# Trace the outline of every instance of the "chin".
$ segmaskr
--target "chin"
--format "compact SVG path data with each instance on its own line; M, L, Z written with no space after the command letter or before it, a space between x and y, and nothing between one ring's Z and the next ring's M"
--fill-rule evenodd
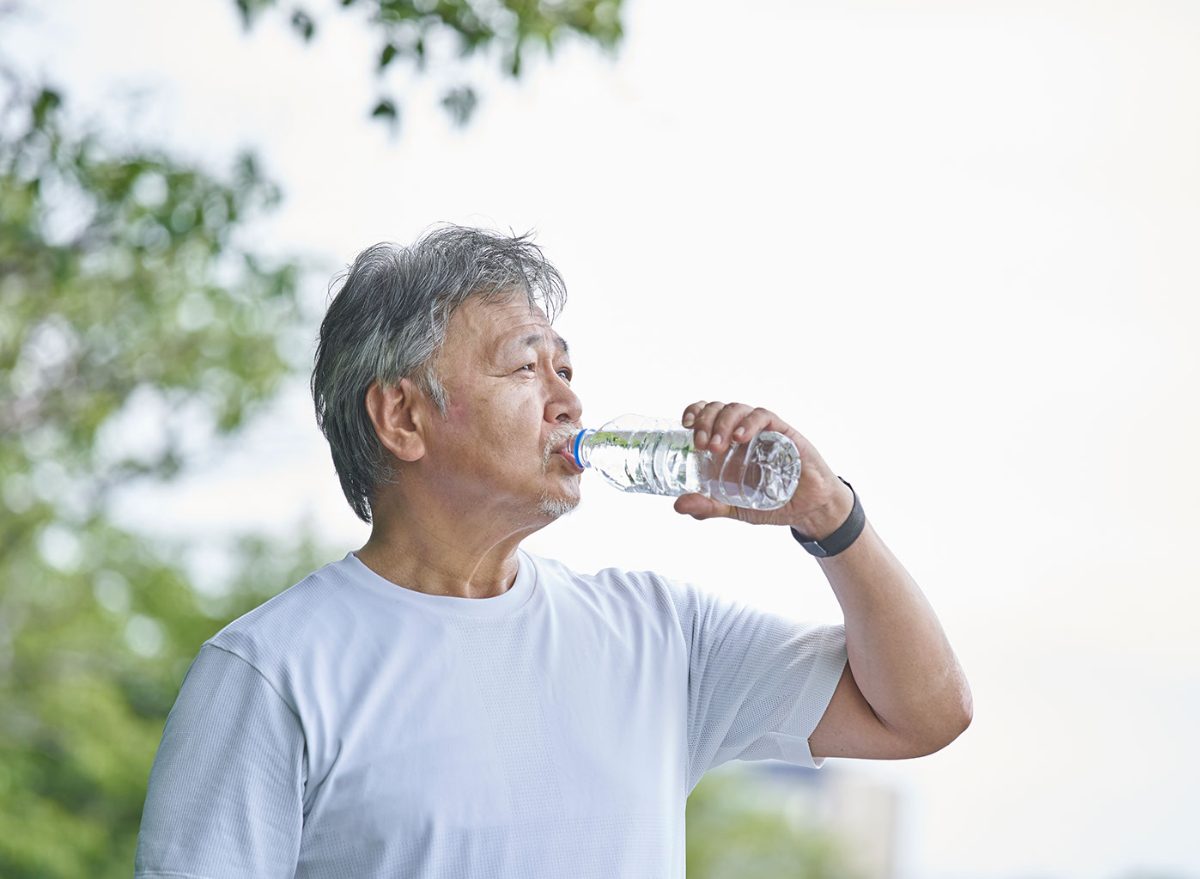
M552 519L559 518L573 511L579 505L580 497L554 497L544 494L540 499L538 505L538 511Z

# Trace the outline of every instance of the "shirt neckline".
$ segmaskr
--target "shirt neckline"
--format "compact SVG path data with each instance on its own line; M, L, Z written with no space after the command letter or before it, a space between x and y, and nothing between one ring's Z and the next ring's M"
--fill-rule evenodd
M530 557L519 548L517 552L518 571L513 585L502 595L475 599L425 593L393 583L369 568L351 550L342 561L347 574L352 581L389 600L422 611L439 615L478 618L490 618L508 615L520 609L533 594L537 578L536 569Z

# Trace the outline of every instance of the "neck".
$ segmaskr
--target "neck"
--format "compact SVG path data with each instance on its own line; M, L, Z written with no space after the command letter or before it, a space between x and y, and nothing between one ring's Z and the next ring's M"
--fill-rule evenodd
M475 516L422 501L415 504L398 501L378 505L370 538L355 554L370 569L398 586L429 594L466 598L489 598L505 593L514 584L518 566L516 552L522 540L542 526L527 526L518 530L500 526L507 517L497 515ZM419 515L401 515L398 510L420 510Z

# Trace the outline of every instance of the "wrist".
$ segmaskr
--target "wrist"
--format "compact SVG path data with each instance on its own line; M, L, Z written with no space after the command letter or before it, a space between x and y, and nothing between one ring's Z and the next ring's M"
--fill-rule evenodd
M851 501L851 508L843 522L825 537L816 537L802 533L794 525L791 529L792 536L812 555L822 558L828 558L837 555L850 547L861 536L866 524L865 515L857 494L851 485L839 476L838 480L850 491ZM817 534L822 534L824 529L828 527L829 517L840 516L840 506L834 498L822 506L822 517L804 517L807 522L816 522ZM805 527L815 527L812 523Z
M809 540L822 540L830 536L846 522L853 510L855 497L852 488L839 478L835 478L833 493L827 502L798 521L791 523L791 527Z

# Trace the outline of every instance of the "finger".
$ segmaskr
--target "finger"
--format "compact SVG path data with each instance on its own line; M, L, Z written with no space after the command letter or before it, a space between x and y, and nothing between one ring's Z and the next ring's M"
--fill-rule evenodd
M758 407L749 412L737 426L732 431L728 442L737 443L746 443L759 433L770 428L777 420L775 415L768 410Z
M704 495L696 493L691 493L680 496L673 505L676 512L685 515L689 515L698 520L727 516L730 509L729 505L718 502Z
M715 453L724 453L732 443L735 430L754 410L749 405L740 403L730 403L719 413L712 426L712 431L709 441L709 449Z
M681 420L682 425L686 428L692 428L696 415L707 405L707 401L702 400L693 403L686 407L683 413Z
M693 428L694 432L693 441L694 448L699 449L706 447L712 432L712 424L725 405L717 400L706 404L696 415Z

